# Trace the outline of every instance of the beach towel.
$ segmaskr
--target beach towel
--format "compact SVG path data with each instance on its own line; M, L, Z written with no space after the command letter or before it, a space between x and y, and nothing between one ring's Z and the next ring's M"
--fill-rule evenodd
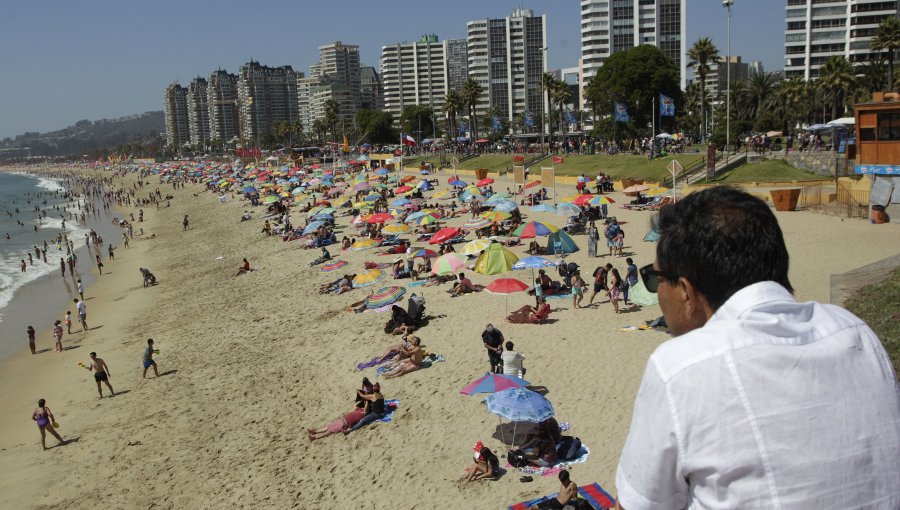
M392 353L385 357L374 357L369 361L357 364L356 367L356 371L361 371L367 368L383 364L397 356L397 353Z
M408 288L409 287L416 287L424 285L427 283L427 280L420 280L416 281L412 281L407 283Z
M565 293L555 294L545 294L543 297L546 299L571 299L572 297L571 291L569 291Z
M561 470L565 469L574 464L585 463L589 457L590 451L586 445L582 444L582 446L578 453L578 455L575 459L568 461L561 461L552 466L546 467L541 467L530 465L525 466L520 468L516 468L507 461L506 466L510 468L517 469L524 474L535 475L546 477L552 476L558 474Z
M388 423L392 421L392 417L395 412L399 406L399 400L385 400L385 408L386 412L384 418L375 421L380 422Z
M578 487L579 496L586 501L596 510L607 510L615 507L615 500L597 483ZM525 510L544 501L558 497L558 492L545 496L513 505L509 507L509 510Z
M439 354L432 354L434 353L426 355L423 359L422 368L418 370L423 370L431 367L434 363L446 361L445 360L444 356ZM394 366L379 366L376 370L376 377L379 377L385 373L393 370Z

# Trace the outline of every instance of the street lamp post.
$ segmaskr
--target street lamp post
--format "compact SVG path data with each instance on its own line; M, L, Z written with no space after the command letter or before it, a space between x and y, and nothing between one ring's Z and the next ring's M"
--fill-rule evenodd
M730 77L731 61L730 57L731 31L731 25L732 13L731 8L735 0L723 0L722 4L728 10L727 33L727 48L726 71L726 144L726 148L730 150L730 90L731 82Z
M549 47L544 47L540 49L542 53L541 68L541 154L544 154L545 130L546 111L545 104L545 89L544 76L546 72L544 63L546 59L546 52Z

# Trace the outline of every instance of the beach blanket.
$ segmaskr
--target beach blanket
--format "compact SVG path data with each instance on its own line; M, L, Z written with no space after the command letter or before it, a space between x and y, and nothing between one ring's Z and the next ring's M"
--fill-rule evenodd
M427 280L420 280L416 281L412 281L407 283L408 288L409 287L416 287L424 285L427 283Z
M600 510L607 510L615 507L615 499L608 493L597 483L578 487L579 496L590 504L593 509ZM527 501L510 506L508 510L525 510L544 501L558 497L558 492L546 496Z
M521 468L516 468L507 461L506 466L510 468L517 469L524 474L535 475L546 477L552 476L558 474L561 470L566 469L571 465L586 462L590 453L589 448L584 443L578 453L578 455L575 459L567 461L561 461L552 466L546 467L541 467L529 465Z
M356 367L356 371L361 371L367 368L383 364L397 356L397 353L392 353L385 357L374 357L369 361L357 364Z
M385 408L386 412L384 418L375 421L381 422L388 423L392 421L392 417L395 412L399 406L399 400L385 400Z
M373 309L366 309L362 312L365 313L370 312L381 313L390 311L392 306L397 303L392 303L394 304L385 305L385 306Z
M570 291L566 293L554 294L545 294L543 297L546 299L571 299L572 297L571 291Z
M434 353L426 355L423 359L422 370L429 368L435 363L445 361L444 356L439 354L432 354ZM376 370L376 377L378 377L392 370L393 370L394 366L379 366Z

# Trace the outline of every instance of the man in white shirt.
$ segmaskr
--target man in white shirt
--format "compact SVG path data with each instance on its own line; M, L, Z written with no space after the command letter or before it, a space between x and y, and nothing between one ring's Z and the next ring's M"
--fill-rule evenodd
M78 311L78 315L79 321L83 327L83 331L87 331L88 327L86 321L86 315L87 315L85 302L80 300L75 297L74 302L76 305Z
M503 370L503 374L520 378L524 378L526 370L523 366L523 362L525 358L524 354L514 351L514 343L508 340L505 345L506 350L501 355Z
M788 254L776 218L764 202L736 189L717 187L692 194L660 211L655 230L660 233L655 263L639 270L649 292L658 292L661 309L675 338L661 345L650 358L635 402L630 431L620 459L616 479L620 507L627 510L700 508L781 509L838 508L900 508L900 396L894 371L879 340L867 325L847 311L827 304L795 302L788 276Z

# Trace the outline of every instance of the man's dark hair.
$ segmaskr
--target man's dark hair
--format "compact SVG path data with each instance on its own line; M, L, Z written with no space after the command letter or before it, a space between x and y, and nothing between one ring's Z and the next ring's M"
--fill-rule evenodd
M793 289L788 278L789 257L777 219L765 202L743 191L730 187L719 186L691 194L679 202L662 208L654 221L654 229L660 233L657 249L657 263L661 271L674 278L685 277L705 297L713 309L717 309L735 293L747 286L764 281L774 281L793 293Z
M566 470L561 470L559 473L558 477L561 482L565 483L569 481L569 472Z
M505 345L505 347L508 351L512 351L514 349L514 345L513 342L509 341L507 341Z

